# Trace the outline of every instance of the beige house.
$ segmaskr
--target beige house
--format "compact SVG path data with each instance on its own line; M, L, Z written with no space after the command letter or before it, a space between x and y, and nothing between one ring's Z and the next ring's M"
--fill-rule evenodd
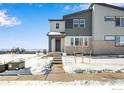
M64 15L62 19L53 19L49 20L50 24L50 32L48 33L49 41L49 51L51 52L55 52L57 51L62 52L66 52L67 54L80 53L84 52L85 53L90 53L91 50L93 54L124 54L124 8L119 7L111 5L98 3L92 3L89 8L85 10L70 14L66 15Z

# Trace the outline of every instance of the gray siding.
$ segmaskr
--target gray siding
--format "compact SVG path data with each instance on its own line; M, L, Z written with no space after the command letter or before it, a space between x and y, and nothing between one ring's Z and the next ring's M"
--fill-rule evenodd
M65 31L67 36L92 36L92 10L87 10L89 11L84 11L83 13L83 11L79 13L76 13L64 16L63 18L65 21ZM86 23L85 28L73 28L73 19L81 19L81 18L85 19Z

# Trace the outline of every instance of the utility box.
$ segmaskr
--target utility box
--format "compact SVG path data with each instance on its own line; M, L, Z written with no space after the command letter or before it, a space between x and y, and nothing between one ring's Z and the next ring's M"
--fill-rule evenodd
M5 68L5 64L0 64L0 73L5 71L6 69Z
M10 70L17 70L25 68L25 61L19 60L21 61L16 62L12 61L8 63L7 64L7 69Z

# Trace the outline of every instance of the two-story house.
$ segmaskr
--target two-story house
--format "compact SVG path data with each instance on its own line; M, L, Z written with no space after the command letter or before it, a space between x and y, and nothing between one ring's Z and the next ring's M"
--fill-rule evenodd
M85 10L70 14L66 15L64 15L62 19L50 19L50 32L48 32L49 42L49 52L57 52L55 51L65 52L68 54L78 53L82 53L82 51L85 53L89 53L91 50L93 54L124 54L124 8L119 7L107 4L99 3L92 3L89 8Z

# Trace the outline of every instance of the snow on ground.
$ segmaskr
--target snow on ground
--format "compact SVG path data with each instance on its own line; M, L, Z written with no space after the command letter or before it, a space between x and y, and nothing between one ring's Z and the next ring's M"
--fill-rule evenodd
M47 58L40 58L43 56L38 56L35 54L31 55L33 54L3 54L5 55L0 55L0 61L3 65L3 63L7 63L13 60L16 61L20 60L21 59L22 61L22 58L25 62L25 68L23 69L17 70L13 70L7 71L8 70L4 71L6 72L0 73L0 75L28 75L32 74L37 75L46 74L51 70L52 60L51 62L52 58L51 57Z
M115 72L117 71L124 72L124 58L109 57L105 56L107 57L103 56L105 57L97 57L93 58L95 57L90 58L87 56L86 56L82 58L80 55L80 57L68 56L64 56L66 57L62 57L63 61L63 67L65 71L65 72L72 73L78 73L87 72L91 73L104 72Z
M79 85L88 86L102 86L100 85L104 86L103 85L115 86L115 85L119 86L123 86L124 84L124 80L114 80L104 81L100 81L86 80L77 80L79 81L65 82L59 82L45 81L0 81L0 85L15 85L13 86L22 85L27 85L25 86L34 85L42 85L40 86L49 85L62 85L77 86L81 86Z

